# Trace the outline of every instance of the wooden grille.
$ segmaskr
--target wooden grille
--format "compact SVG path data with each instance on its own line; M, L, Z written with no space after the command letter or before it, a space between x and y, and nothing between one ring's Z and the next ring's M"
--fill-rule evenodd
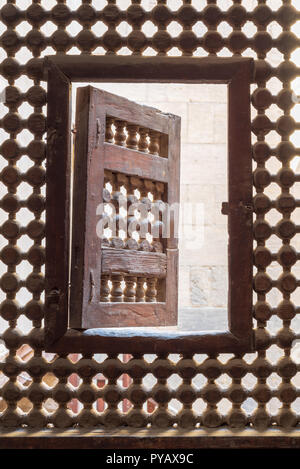
M5 189L0 203L6 219L1 228L2 243L1 260L6 267L0 281L1 290L5 296L0 307L2 322L6 327L1 336L0 389L0 422L2 426L17 428L22 426L67 428L76 425L89 428L101 425L116 428L122 426L145 427L149 424L162 429L176 425L180 428L200 426L215 427L226 425L231 428L251 426L261 430L274 425L286 429L299 424L299 362L292 346L294 340L300 338L298 316L300 309L293 296L299 287L297 264L299 260L299 228L295 216L300 205L298 198L300 176L289 163L300 150L288 140L300 126L291 113L295 104L291 84L299 71L293 60L293 52L299 45L299 39L293 32L293 25L300 17L294 1L213 0L181 2L180 7L173 7L171 1L159 0L146 9L144 1L136 0L123 10L121 0L108 0L104 8L96 2L85 1L74 11L71 1L57 2L51 9L45 8L46 3L37 1L25 7L21 0L14 2L1 2L1 21L4 26L0 46L3 59L0 69L4 81L6 110L0 121L4 139L1 145L2 164L1 179ZM50 52L58 53L113 54L246 55L256 58L256 82L252 93L253 115L252 125L253 133L254 202L256 218L254 226L256 272L254 276L256 335L256 350L252 355L154 356L133 355L130 359L116 356L61 356L43 353L43 322L44 204L43 187L45 174L44 161L46 118L44 107L47 97L38 65L39 57ZM16 273L18 264L26 259L33 269L24 281ZM26 200L19 200L16 189L25 181L33 190ZM24 208L30 211L33 219L24 225L16 215ZM28 332L18 329L18 320L23 314L33 327ZM133 29L126 38L117 31L120 22L126 22ZM82 29L74 37L69 34L67 28L74 19ZM152 22L158 30L150 37L143 32L146 21ZM176 35L170 35L168 28L173 20L183 29ZM20 305L16 298L20 289L26 289L28 300ZM277 301L270 305L268 295L275 287L279 293ZM32 108L28 117L23 118L21 106L27 102ZM28 158L27 172L19 172L18 161ZM143 386L143 378L150 373L154 382L148 389ZM30 143L23 145L21 135L24 130L31 133ZM68 404L74 399L83 407L74 413ZM118 379L123 375L129 376L128 387L118 385ZM168 379L175 374L179 382L177 388L171 388ZM170 404L174 398L181 404L181 410L172 411ZM73 374L79 377L79 386L69 386ZM17 32L21 22L26 22L28 33ZM42 27L49 21L53 31L46 35ZM19 247L26 236L32 241L25 249ZM225 401L229 404L222 415L219 411L220 403ZM279 217L276 223L271 221L270 213L273 209ZM93 382L100 373L105 378L96 387ZM278 272L274 279L270 273L271 262ZM151 399L156 404L149 409L142 406ZM279 167L275 173L271 168L274 158ZM224 23L230 28L229 34L221 30ZM118 407L119 402L131 402L130 406ZM278 198L270 189L277 186ZM96 404L102 398L106 405ZM195 402L201 404L195 412ZM105 25L106 31L102 33L101 25ZM24 344L29 348L24 355Z

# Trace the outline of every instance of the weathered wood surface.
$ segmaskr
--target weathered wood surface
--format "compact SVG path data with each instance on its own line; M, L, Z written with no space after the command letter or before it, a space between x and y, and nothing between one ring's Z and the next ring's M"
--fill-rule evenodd
M288 431L276 428L260 432L251 428L235 431L228 428L209 429L199 428L191 430L166 429L162 430L127 428L115 430L97 428L96 430L76 429L63 430L53 429L47 429L38 431L25 429L10 431L3 430L0 434L0 448L5 449L75 449L109 449L113 450L120 449L168 449L172 450L187 449L232 449L259 448L264 449L268 448L279 449L300 448L300 433L299 429ZM193 459L195 463L200 461L201 455L195 453Z
M61 69L68 77L74 81L88 81L99 82L103 81L122 82L171 82L194 83L212 83L229 82L242 65L248 61L252 63L251 81L254 80L254 59L239 56L235 57L167 57L159 56L155 57L121 56L90 56L86 55L74 56L57 55L55 56L49 56Z
M102 248L102 261L101 270L103 274L121 273L134 276L165 278L167 271L167 257L165 253L147 252L133 250L106 248Z
M46 202L46 240L45 285L45 320L46 342L51 343L61 337L67 329L68 319L68 295L69 273L69 254L70 198L71 158L70 152L71 148L70 128L71 124L71 98L70 81L50 60L47 67L48 75L48 106L47 123L48 127L47 138Z
M108 143L104 143L104 168L108 170L120 172L127 175L131 175L162 182L168 182L169 168L168 160L159 156L156 156L127 148Z

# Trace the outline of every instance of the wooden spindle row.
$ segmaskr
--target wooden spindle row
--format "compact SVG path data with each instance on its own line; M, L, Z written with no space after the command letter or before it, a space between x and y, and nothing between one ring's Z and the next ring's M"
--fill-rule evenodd
M161 143L161 138L162 134L156 130L148 129L107 115L106 122L106 128L105 141L108 143L112 143L120 146L124 146L131 149L160 156L165 156L164 151L165 151L164 147Z
M163 202L165 187L163 183L140 178L135 176L127 176L121 173L114 173L105 169L104 179L103 200L104 204L111 204L115 210L107 217L115 231L108 240L108 238L102 239L102 247L113 247L119 249L123 248L125 249L146 251L163 252L162 232L163 228L162 215L159 210L159 207L163 206ZM136 227L136 231L141 232L141 238L138 240L134 239L128 228ZM134 206L142 204L143 209L140 213L140 218L137 218L133 211ZM124 240L124 232L121 237L121 231L125 231L126 235ZM151 221L149 218L150 212L153 216Z
M154 277L148 278L142 277L126 276L121 274L103 275L102 273L101 280L100 302L154 302L159 301L158 297L160 289L160 280ZM122 287L123 280L125 283L125 288Z

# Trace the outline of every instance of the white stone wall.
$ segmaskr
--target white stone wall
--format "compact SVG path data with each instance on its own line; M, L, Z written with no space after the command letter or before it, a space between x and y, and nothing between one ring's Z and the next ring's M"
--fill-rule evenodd
M97 84L96 86L140 103L150 105L163 111L181 116L181 205L182 211L180 237L179 301L181 308L227 308L227 217L221 214L221 203L227 200L227 85L155 84L120 84ZM196 204L200 214L199 220L196 216L196 208L186 204ZM192 209L193 217L189 216ZM191 232L194 237L190 238Z

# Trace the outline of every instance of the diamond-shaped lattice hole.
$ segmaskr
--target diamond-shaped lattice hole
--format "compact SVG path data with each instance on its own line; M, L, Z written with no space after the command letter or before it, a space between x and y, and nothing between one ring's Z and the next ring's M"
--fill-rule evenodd
M193 26L192 28L193 32L198 36L196 37L200 37L204 36L208 29L205 24L201 21L197 21Z
M157 357L156 355L150 354L145 354L143 357L146 362L148 363L152 363Z
M297 37L300 37L300 20L297 21L292 25L291 30Z
M201 47L198 47L193 54L195 56L200 57L204 57L209 55L207 51Z
M267 359L273 364L277 363L277 362L284 354L283 350L276 346L277 345L271 345L273 346L269 347L266 353ZM268 320L266 329L273 335L277 334L277 332L281 329L283 324L281 319L274 315Z
M219 8L223 11L227 11L232 5L233 4L232 0L217 0L217 4Z
M182 51L176 47L174 47L170 49L167 53L168 56L180 56L182 55Z
M33 190L32 186L29 184L25 182L22 182L22 183L18 185L17 191L17 195L19 196L21 200L25 200L26 199L32 194Z
M242 30L242 32L249 38L253 37L257 31L257 27L255 25L252 21L248 21L243 25Z
M300 103L296 104L295 104L291 110L291 117L293 117L297 123L298 122L300 121ZM295 98L294 98L295 100L297 99Z
M192 405L192 408L194 412L198 415L202 414L205 410L207 407L207 403L201 398L197 398Z
M152 389L150 388L154 387L157 382L157 380L154 376L153 374L149 373L142 379L142 382L143 386L147 389Z
M31 401L27 398L25 397L21 399L17 402L17 409L23 413L27 414L28 413L30 412L33 407L33 405Z
M92 27L91 29L93 33L99 37L103 35L108 29L108 27L101 21L97 21Z
M281 163L280 162L276 157L272 156L266 161L265 166L268 171L272 174L276 174L282 167Z
M300 343L297 341L294 345L291 350L291 357L293 361L297 364L300 364ZM299 386L300 388L300 373L297 373L294 378L296 378L297 375L299 375L298 377L299 381Z
M27 261L22 261L16 268L16 272L18 276L19 276L21 280L25 280L30 273L31 273L33 268L31 264Z
M274 47L267 53L266 58L267 62L272 66L274 67L279 66L282 61L283 63L284 57L284 55L276 48Z
M118 50L118 55L131 55L132 53L129 48L125 47L122 47L122 48Z
M266 382L268 386L272 389L274 389L278 388L282 381L278 374L274 373L273 373L267 378ZM300 373L299 376L300 378Z
M83 406L83 405L78 399L74 398L67 403L67 408L71 410L73 414L77 414L82 410Z
M42 381L47 387L51 388L55 387L58 383L59 381L58 379L53 373L49 372L43 376Z
M295 130L297 131L293 132L290 138L291 143L293 143L297 149L300 145L300 130Z
M242 386L249 390L253 389L257 382L257 378L251 373L247 373L242 379L241 382Z
M150 21L146 21L143 25L142 28L142 32L148 37L152 37L156 32L158 28Z
M271 414L272 415L276 415L281 407L283 405L277 397L274 398L274 396L267 404L266 406L267 412Z
M269 8L274 11L277 11L282 5L282 0L267 0L266 3Z
M34 216L31 211L30 211L26 208L23 207L18 211L16 215L16 219L22 226L26 226L28 223L34 219Z
M24 21L20 22L15 29L17 33L21 36L25 36L32 28L32 27L28 22Z
M27 372L23 371L17 376L16 382L20 385L21 389L23 387L28 387L33 381L32 377L27 373Z
M2 388L9 380L9 378L0 371L0 388Z
M182 5L182 0L167 0L167 2L166 2L169 9L173 11L177 11ZM149 5L151 2L151 4L153 3L148 0L148 1ZM142 0L146 2L147 0Z
M183 404L178 400L173 398L173 400L172 398L168 404L168 408L169 412L170 412L174 415L178 414L182 408L183 406Z
M0 396L0 414L4 412L7 408L8 407L6 401L2 398Z
M143 410L149 414L153 413L158 406L157 402L154 399L150 398L143 404Z
M193 385L196 389L200 389L206 385L208 380L207 379L204 375L200 374L198 374L192 379L192 383Z
M73 21L67 26L66 30L72 37L76 36L83 28L81 24L80 25L77 21Z
M276 209L271 209L265 216L265 220L269 223L274 226L277 222L281 220L282 216ZM274 268L275 266L270 266L266 269L268 269L268 274L271 275L272 275L272 277L275 281L274 272ZM276 268L282 270L278 265L275 262Z
M245 57L256 59L257 58L257 54L256 53L253 49L248 47L245 51L242 52L242 56Z
M57 410L59 406L58 405L52 398L48 398L43 404L42 406L49 414L53 413Z
M300 399L298 396L291 404L291 408L295 413L299 414L300 410Z
M247 414L252 414L258 406L256 401L252 398L248 398L242 403L241 407L246 413Z
M170 389L174 389L178 388L181 384L183 380L182 379L179 375L175 374L172 374L167 380L168 387L172 388Z
M118 410L119 408L120 412L125 413L129 412L129 411L133 406L131 402L128 399L124 399L118 403Z
M219 385L221 389L226 389L231 386L232 380L228 375L223 373L215 380L215 383Z
M193 357L197 365L199 365L203 363L208 357L208 355L204 354L195 354L194 357Z
M126 11L131 3L130 0L116 0L116 4L120 10Z
M266 86L270 92L274 95L276 95L281 91L282 87L282 82L276 77L272 77L271 79L267 81Z
M78 8L82 3L82 1L80 0L66 0L66 4L69 8L71 10L77 10Z
M272 36L272 38L276 39L281 33L282 32L282 28L276 21L272 21L272 22L268 24L267 28L267 32Z
M217 54L218 57L231 57L232 55L231 51L227 48L225 47L221 49Z
M132 380L128 374L122 374L118 380L118 385L124 388L125 388L129 387L132 381Z
M230 411L232 407L232 403L226 398L223 398L218 402L217 407L218 409L221 414L225 415Z
M292 348L291 353L296 357L292 359L297 362L295 363L300 363L300 343L297 339L293 344L292 342ZM291 321L290 326L291 330L295 332L297 334L299 330L299 323L300 319L298 314ZM297 268L294 272L294 265L291 270L295 277L299 277L299 262L297 262L296 267L297 265Z
M73 363L77 363L82 357L82 355L80 354L70 354L66 357Z
M172 21L167 27L167 30L169 34L173 37L177 37L182 31L183 29L181 25L177 22L176 21Z
M56 0L41 0L41 6L46 10L50 10L57 4Z
M132 29L132 28L126 21L122 21L118 26L116 29L121 36L126 37L131 33Z
M28 345L27 344L23 344L19 349L17 349L16 355L24 362L26 363L28 361L33 357L34 353L33 349Z
M21 48L15 55L16 60L21 64L25 64L26 63L31 59L34 57L27 47L21 47Z
M218 25L217 30L223 37L228 37L230 35L233 30L233 29L227 22L223 21Z
M254 10L258 3L258 1L256 0L242 0L241 3L244 8L249 12Z
M108 357L107 354L94 354L93 356L93 360L97 362L98 363L103 363L106 359Z
M74 388L78 388L81 384L83 382L81 378L76 373L72 373L68 378L68 383Z
M53 22L49 21L47 21L40 29L44 36L48 37L50 36L56 31L57 27Z

